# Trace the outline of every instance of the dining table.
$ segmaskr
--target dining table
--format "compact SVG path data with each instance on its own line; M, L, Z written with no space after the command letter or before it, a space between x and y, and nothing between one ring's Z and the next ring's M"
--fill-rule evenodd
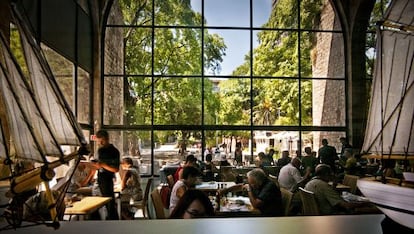
M64 215L68 215L70 220L73 218L71 217L75 215L77 216L79 220L84 220L86 217L105 205L113 198L108 197L92 196L85 196L87 197L83 197L80 201L76 201L72 203L67 205L64 212Z
M217 210L216 208L215 215L217 217L253 217L260 216L261 214L259 210L254 208L251 204L249 197L243 196L226 196L221 198L221 203ZM214 201L215 203L218 201Z
M208 182L201 182L198 184L196 184L195 188L208 193L214 193L220 189L228 188L232 186L236 185L236 183L231 181L225 182L210 181Z

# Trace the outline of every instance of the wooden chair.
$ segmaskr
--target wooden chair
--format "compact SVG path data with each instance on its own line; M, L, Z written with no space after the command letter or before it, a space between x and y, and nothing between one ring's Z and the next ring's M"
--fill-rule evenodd
M356 194L357 190L357 182L359 178L358 176L352 175L347 175L347 173L344 177L342 184L346 185L350 187L350 193L355 194Z
M319 209L313 192L306 190L300 187L299 186L299 191L302 203L302 207L303 215L312 216L320 215Z
M167 218L165 214L164 207L162 202L160 193L158 189L159 188L155 188L151 193L152 204L153 204L156 216L156 219L165 219Z
M145 189L143 199L140 201L133 201L135 202L129 205L137 209L141 209L143 214L144 219L146 219L149 217L148 212L148 204L149 192L152 185L153 178L148 178L148 180Z
M284 216L288 216L290 211L291 204L293 196L293 193L288 190L284 188L280 188L282 197L282 203L284 211Z

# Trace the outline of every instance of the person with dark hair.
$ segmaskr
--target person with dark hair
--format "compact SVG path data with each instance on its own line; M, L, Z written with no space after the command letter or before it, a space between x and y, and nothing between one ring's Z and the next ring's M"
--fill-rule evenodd
M339 139L341 143L341 154L340 154L342 159L345 160L346 160L345 150L348 149L352 150L352 146L348 143L348 141L346 137L340 137Z
M203 165L203 181L213 181L214 179L214 175L215 167L212 162L212 154L207 154L205 158L205 163Z
M318 158L320 163L329 165L335 174L336 171L335 162L335 161L339 159L337 154L336 151L335 147L329 145L327 139L322 139L322 146L318 151Z
M305 189L314 193L316 201L318 205L321 215L327 215L348 213L352 213L352 209L357 207L366 206L366 203L358 203L346 202L334 188L327 183L333 178L333 173L331 167L326 164L319 164L315 169L315 176L306 184Z
M121 213L123 219L133 219L134 212L130 212L130 200L137 201L142 200L143 196L141 185L141 179L139 171L139 168L133 165L133 161L130 157L122 158L121 165L122 168L125 172L122 178L121 185Z
M194 189L188 189L183 195L180 199L175 207L171 212L170 219L188 219L195 218L210 217L214 216L214 209L211 202L205 193L202 191Z
M175 182L182 178L182 171L184 167L191 166L196 167L197 165L197 160L193 154L191 154L186 157L186 159L184 165L179 167L176 171L173 176L174 178L174 182Z
M282 152L282 157L278 159L277 164L277 166L282 167L288 164L291 160L290 156L289 155L289 151L285 150L283 151Z
M185 166L187 167L183 167L182 174L182 178L177 181L174 185L171 192L170 199L170 203L169 208L170 212L172 212L180 199L187 190L194 187L197 180L197 177L201 175L200 171L196 168L192 166Z
M98 160L93 163L93 164L98 171L98 176L97 183L99 190L97 195L112 198L106 206L108 212L108 216L106 219L114 220L118 220L118 215L115 203L114 190L114 183L115 173L119 171L120 161L120 152L114 145L110 144L109 139L109 135L107 131L103 130L99 130L96 134L96 141L99 147L97 152Z
M247 173L247 184L237 184L228 188L223 189L218 191L220 195L243 190L247 191L248 196L252 206L260 211L262 216L268 216L266 217L277 216L282 216L283 212L281 191L277 185L272 181L268 177L263 170L259 168L255 168Z

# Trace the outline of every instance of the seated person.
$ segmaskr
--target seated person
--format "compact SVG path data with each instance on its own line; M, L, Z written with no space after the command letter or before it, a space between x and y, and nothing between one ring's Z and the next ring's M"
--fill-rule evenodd
M207 154L205 160L205 164L204 162L202 170L203 176L203 181L213 181L214 179L214 171L216 171L215 167L212 162L212 154Z
M186 159L184 165L179 167L174 174L174 182L175 182L182 178L182 173L183 167L190 166L197 167L197 160L193 154L191 154L186 157Z
M301 160L297 157L296 157L292 159L290 163L281 168L278 179L278 182L280 186L294 193L298 190L299 187L303 187L309 179L310 175L310 169L307 170L304 176L302 176L300 170L299 170L301 166Z
M258 155L258 167L262 168L262 169L266 166L271 166L271 162L270 162L268 157L266 156L264 152L260 152Z
M67 193L71 194L80 193L86 195L90 195L92 192L92 181L96 170L94 167L90 166L89 162L85 162L81 161L76 167L67 190Z
M188 189L183 195L178 202L171 214L169 218L172 219L186 219L206 217L210 217L214 216L214 209L211 202L205 193L199 190L193 189Z
M172 212L180 199L187 190L194 187L197 180L197 177L201 174L197 167L189 166L185 166L187 167L183 167L182 178L177 181L174 185L171 192L169 208L170 212Z
M140 201L143 197L143 193L141 187L141 180L139 171L138 167L133 166L133 162L131 158L127 157L122 159L121 164L122 169L126 171L122 179L121 184L121 214L123 219L133 219L133 214L130 210L130 200L136 201Z
M237 184L228 188L223 189L219 191L219 195L226 194L229 192L235 192L244 190L247 191L248 196L251 203L254 208L259 210L262 216L282 216L283 213L282 198L280 190L274 182L270 180L263 170L259 168L255 168L247 173L247 178L248 184Z
M321 215L328 215L348 213L354 208L364 206L367 204L365 203L355 203L347 202L343 200L339 193L330 185L328 183L334 175L330 166L326 164L319 164L315 170L315 176L306 184L305 189L314 193Z
M316 152L314 151L312 151L311 147L305 147L304 151L306 152L302 158L301 157L302 165L305 171L308 170L310 170L312 174L313 175L315 168L318 163L318 159L315 156Z
M277 164L277 166L282 167L288 164L291 160L291 158L289 156L289 151L285 150L286 151L282 151L282 157L278 159Z

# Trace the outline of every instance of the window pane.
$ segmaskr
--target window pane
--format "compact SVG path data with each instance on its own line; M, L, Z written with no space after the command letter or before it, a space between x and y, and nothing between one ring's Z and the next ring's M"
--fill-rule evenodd
M109 27L106 29L106 33L113 36L110 37L111 39L106 38L104 45L105 52L107 55L104 60L104 73L114 75L118 74L122 74L123 70L123 66L124 50L118 48L124 48L124 28L116 27L117 28Z
M322 79L320 80L312 80L312 112L313 126L345 126L346 107L345 106L345 80L336 80Z
M126 41L125 48L125 70L128 75L150 75L152 71L152 30L147 28L127 28L126 30L131 31Z
M227 1L219 0L204 0L204 16L207 22L207 26L214 27L220 26L233 27L250 27L250 0L225 0ZM244 17L239 17L242 15Z
M219 161L226 160L232 165L236 165L235 160L242 160L241 163L245 163L247 161L251 161L252 157L251 156L252 145L250 140L251 136L250 131L224 130L219 130L215 131L205 131L205 144L206 148L212 155L213 161ZM241 154L236 153L236 148L240 148Z
M320 33L322 32L314 33L305 32L301 34L301 42L300 46L301 50L301 73L302 77L307 77L324 78L328 77L337 78L345 78L345 60L343 39L341 33Z
M124 100L123 95L118 95L124 93L124 87L123 82L124 82L122 77L105 77L104 82L104 106L103 110L104 124L109 125L118 125L123 123L124 113Z
M201 78L166 78L155 78L154 109L154 124L175 125L201 125Z
M298 80L294 79L254 79L253 84L254 103L253 110L253 125L263 125L267 126L276 125L298 125L299 121L299 106Z
M155 0L156 9L155 14L155 25L183 26L201 26L202 21L201 20L201 12L193 11L192 4L196 5L196 8L200 3L200 1L188 1L168 0L170 1L160 0Z
M74 88L74 76L73 72L74 67L73 63L68 60L64 57L52 49L43 44L41 44L44 53L52 72L55 77L62 92L66 100L72 109L75 110L74 105L74 96L73 92Z
M154 70L154 74L161 75L201 75L201 30L197 29L170 28L166 29L162 28L163 29L156 29L155 32Z
M337 152L340 153L341 151L341 143L339 140L340 137L344 137L346 136L345 132L323 132L325 131L318 132L314 131L309 133L310 136L313 136L313 147L314 151L318 152L319 148L322 147L322 142L321 144L322 139L327 139L328 141L328 145L335 147Z
M78 121L82 123L89 123L90 117L90 105L91 107L90 98L90 77L88 73L82 69L78 67L78 78L77 93L78 97L77 110L78 111L77 116Z
M113 3L112 7L112 11L113 15L120 15L119 11L122 11L122 20L118 20L124 22L124 25L133 25L144 26L152 24L152 10L153 0L146 0L144 1L117 1L118 4ZM110 24L116 24L113 22L107 22ZM113 17L109 17L109 21L110 19ZM117 8L120 7L121 9Z
M271 147L275 150L275 154L273 157L277 163L277 159L281 158L281 153L284 151L288 151L290 156L293 157L297 155L297 151L299 148L299 132L293 131L255 131L254 136L255 146L254 144L255 151L255 155L261 152L268 152Z
M320 1L301 1L301 14L300 19L301 17L301 29L312 30L312 29L327 30L341 30L340 22L338 18L337 18L330 2L326 0Z
M266 28L287 29L293 29L298 28L298 23L297 19L298 15L297 8L298 10L297 4L298 0L279 0L277 1L272 1L276 3L273 6L273 7L269 21L265 26Z
M212 75L231 75L235 73L238 75L250 75L250 61L248 57L250 49L250 32L247 30L212 30L212 29L208 31L209 36L206 38L204 47L205 67L205 73ZM216 55L217 57L217 50L212 43L218 43L218 41L222 41L226 47L222 59L224 60L218 64L218 68L213 62L217 62Z
M125 117L126 125L151 125L151 115L152 111L151 107L152 79L145 77L128 77L129 87L129 92L127 97L126 104Z
M298 35L296 32L278 31L268 31L264 30L257 33L260 44L255 48L253 59L253 76L289 77L298 77L298 45L297 47L298 39Z
M272 8L272 4L273 0L254 0L252 1L253 5L253 27L263 27L265 23L267 23L269 21L271 13Z
M215 80L218 84L218 92L220 103L219 114L214 121L220 125L250 125L250 116L251 112L250 101L250 87L251 87L249 78L232 78L228 79ZM208 114L213 114L211 113L205 113Z

